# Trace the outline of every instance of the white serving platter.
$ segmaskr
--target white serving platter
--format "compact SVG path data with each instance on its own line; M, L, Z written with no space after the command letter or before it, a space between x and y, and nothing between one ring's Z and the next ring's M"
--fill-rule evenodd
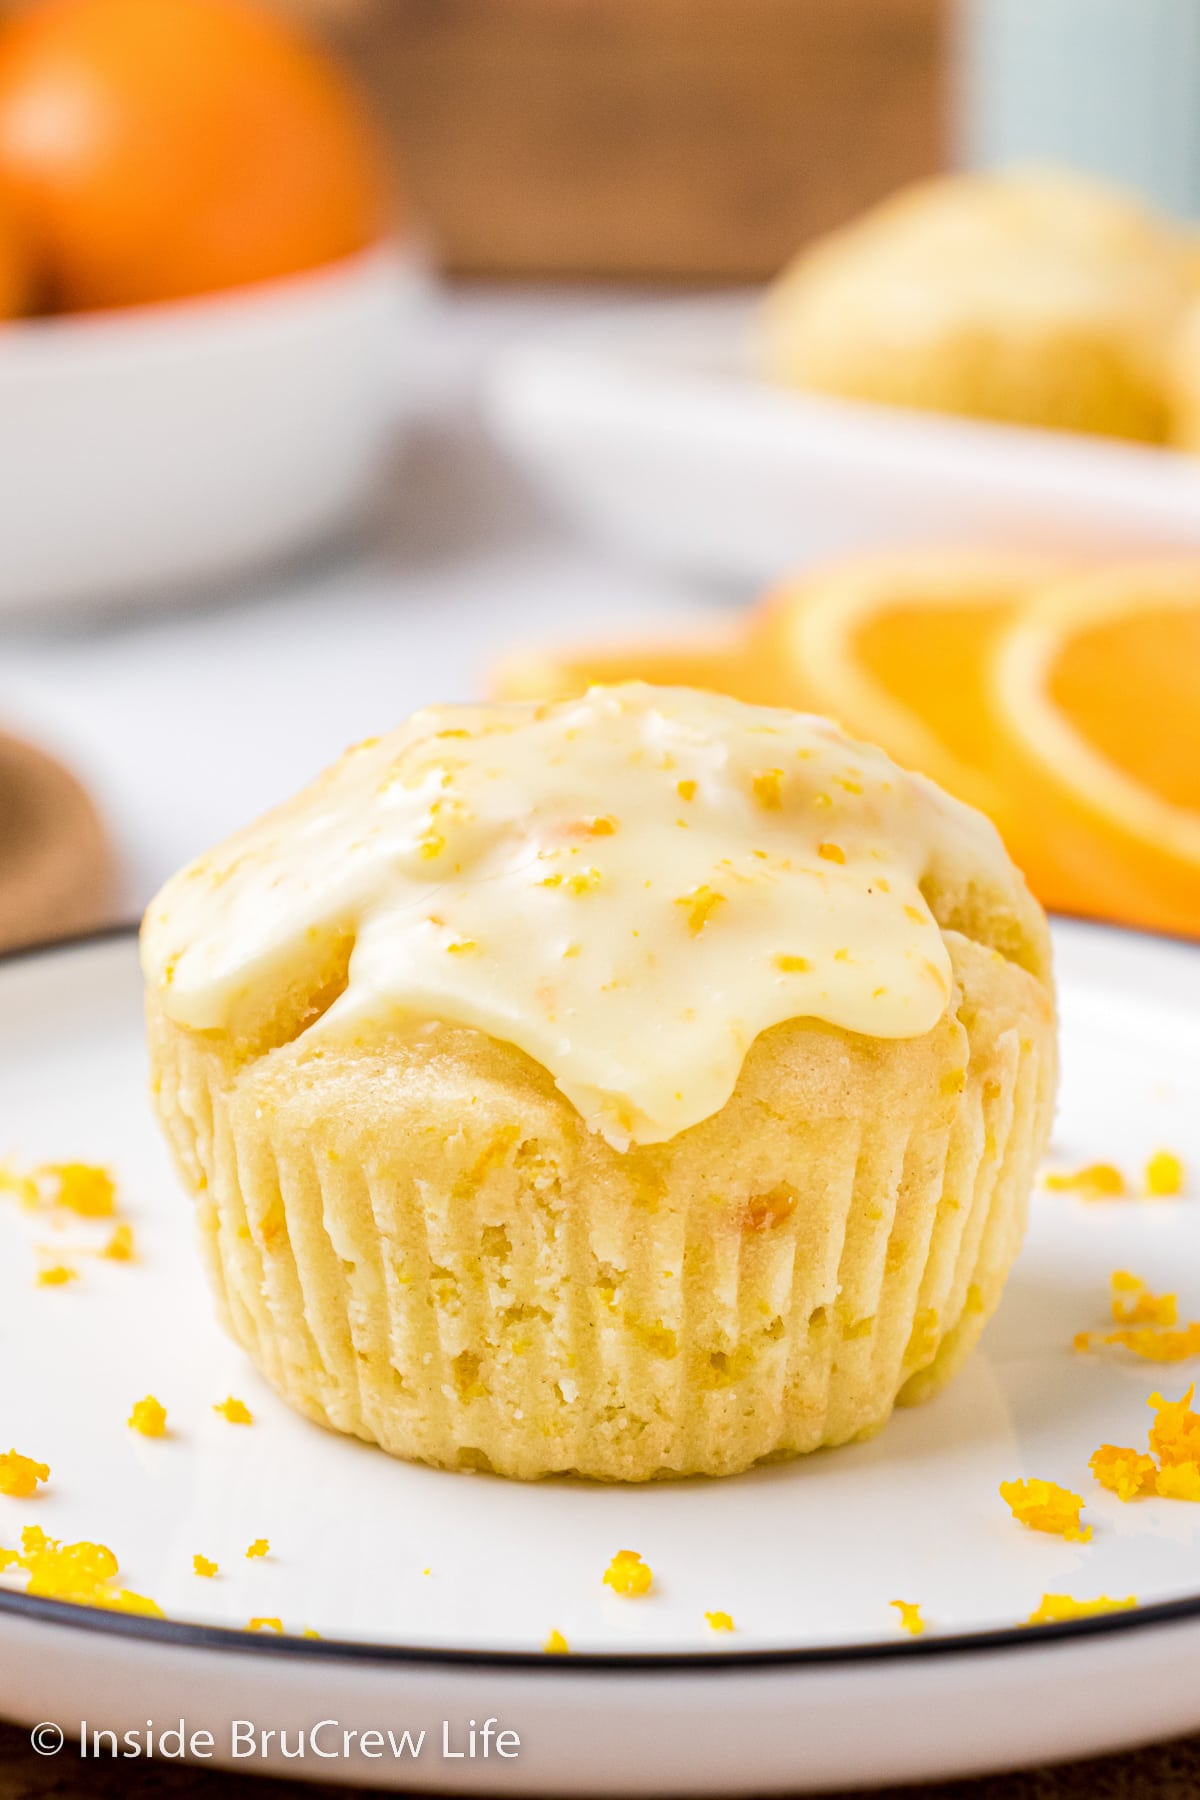
M0 1498L0 1546L34 1522L60 1540L100 1539L119 1555L122 1583L159 1601L167 1622L29 1599L0 1577L0 1711L23 1723L90 1729L211 1731L213 1760L325 1779L461 1792L767 1793L940 1776L1100 1751L1200 1727L1200 1507L1157 1498L1125 1506L1091 1482L1086 1461L1100 1441L1145 1444L1150 1390L1183 1391L1190 1371L1072 1353L1073 1333L1105 1322L1110 1272L1124 1267L1179 1295L1184 1318L1200 1316L1200 1198L1098 1202L1039 1192L1027 1245L982 1349L941 1399L897 1416L877 1440L731 1479L616 1489L565 1481L528 1486L404 1465L290 1415L216 1327L191 1246L188 1213L147 1110L135 943L120 934L0 963L0 1149L26 1164L79 1158L112 1166L141 1251L132 1267L85 1255L107 1228L53 1222L0 1198L0 1439L52 1467L40 1499ZM1064 1085L1054 1153L1065 1162L1111 1160L1135 1170L1162 1144L1200 1164L1200 949L1164 940L1067 923L1056 928L1063 1003ZM1084 1546L1019 1528L996 1493L999 1481L1040 1475L1083 1492L1095 1537ZM1138 1611L1034 1630L1017 1627L1046 1592L1139 1597ZM636 1548L655 1569L653 1592L623 1601L600 1582L617 1549ZM343 1731L426 1732L420 1756L341 1754ZM452 1755L487 1718L520 1737L516 1757ZM168 1405L171 1436L150 1441L126 1429L131 1403L150 1392ZM301 1761L254 1753L264 1731L288 1731L290 1748L322 1720ZM927 1635L906 1637L888 1603L900 1597L924 1606ZM253 1426L231 1426L211 1409L232 1392L253 1410ZM80 1271L67 1287L34 1285L46 1257ZM281 1618L290 1636L246 1632L251 1616ZM215 1581L191 1573L196 1551L220 1563ZM550 1657L540 1646L557 1628L573 1654ZM711 1631L708 1610L732 1613L733 1635ZM244 1557L259 1536L272 1545L265 1561Z
M776 387L756 372L753 297L698 298L600 314L504 351L493 365L486 400L493 431L552 500L592 535L666 567L727 582L761 584L815 559L868 548L934 543L992 544L1084 554L1200 549L1200 458L1163 449L824 398Z

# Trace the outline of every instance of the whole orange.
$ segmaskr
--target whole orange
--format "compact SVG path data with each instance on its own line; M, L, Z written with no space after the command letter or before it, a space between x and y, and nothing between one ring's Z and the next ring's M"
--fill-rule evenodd
M165 300L288 274L352 253L379 236L385 223L384 183L377 143L359 100L334 63L280 16L246 0L37 0L0 29L0 180L19 212L44 292L56 308L87 309Z
M12 216L12 209L0 195L0 321L16 317L28 310L31 299L32 278L28 263L27 248Z

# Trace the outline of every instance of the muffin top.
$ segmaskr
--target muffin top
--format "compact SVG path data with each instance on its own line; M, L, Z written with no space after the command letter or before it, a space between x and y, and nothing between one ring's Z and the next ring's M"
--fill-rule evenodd
M812 328L822 323L840 338L864 318L884 322L898 340L913 340L957 328L988 326L1006 335L1033 327L1170 328L1188 294L1186 255L1171 228L1118 188L1073 172L1032 168L996 173L946 176L913 185L802 254L774 290L771 305L810 308Z
M917 1037L934 1027L952 994L951 964L941 927L966 930L1041 975L1046 965L1039 913L988 821L822 719L692 691L627 684L559 703L432 707L390 734L355 746L311 787L173 877L147 911L142 937L145 974L167 1016L181 1026L263 1048L303 1035L308 1046L424 1029L431 1020L468 1026L518 1046L545 1067L588 1124L616 1147L663 1141L716 1112L730 1096L749 1047L766 1028L802 1016L876 1038Z

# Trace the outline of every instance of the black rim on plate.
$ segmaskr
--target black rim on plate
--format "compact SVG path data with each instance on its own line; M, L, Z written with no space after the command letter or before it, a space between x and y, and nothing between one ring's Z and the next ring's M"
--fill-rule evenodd
M680 1652L578 1653L554 1657L540 1651L462 1650L282 1636L118 1612L0 1589L0 1615L80 1631L138 1640L150 1644L258 1656L321 1659L400 1666L487 1671L494 1673L538 1671L545 1675L600 1674L728 1674L759 1669L800 1669L1035 1649L1042 1646L1200 1621L1200 1593L1131 1609L1031 1627L1017 1625L980 1631L798 1648ZM139 928L134 924L116 924L99 930L0 953L0 967L133 938ZM1195 942L1181 937L1071 918L1069 922L1100 934L1158 939L1196 951Z

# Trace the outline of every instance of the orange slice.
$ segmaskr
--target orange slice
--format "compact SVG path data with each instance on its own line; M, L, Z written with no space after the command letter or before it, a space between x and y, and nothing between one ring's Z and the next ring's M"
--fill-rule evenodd
M782 684L747 642L740 628L721 632L697 633L688 638L520 652L508 657L493 670L487 687L495 698L522 700L567 699L585 691L590 685L637 680L659 685L693 687L765 704L793 704Z
M842 564L806 578L769 600L757 626L759 658L789 669L812 709L829 713L850 732L880 744L902 765L926 774L959 797L989 812L1010 838L1017 837L1004 790L995 779L989 674L998 640L1034 590L1062 568L1045 560L995 554L963 552L873 556Z
M1076 910L1165 930L1200 936L1200 562L1121 567L1063 582L1042 592L1002 636L992 674L992 712L997 728L997 770L1015 807L1025 808L1035 826L1036 850L1025 859L1033 886L1061 895Z

